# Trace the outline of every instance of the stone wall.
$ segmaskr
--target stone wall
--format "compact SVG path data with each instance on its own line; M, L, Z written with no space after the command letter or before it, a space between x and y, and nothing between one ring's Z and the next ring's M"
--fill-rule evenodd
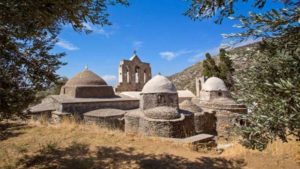
M84 121L88 124L95 124L101 126L99 127L103 127L111 129L115 129L124 130L124 118L123 120L124 115L116 116L99 117L95 116L90 116L84 115Z
M178 94L176 93L147 93L141 95L140 103L140 107L143 111L144 110L151 108L154 108L160 106L165 106L174 107L178 108Z
M216 134L216 125L217 121L216 112L196 112L198 113L194 113L194 117L195 129L197 133L203 133L212 134Z
M143 115L142 114L140 119L139 126L139 133L143 135L150 136L166 137L175 138L183 138L191 136L194 133L189 130L194 128L193 127L193 119L191 118L187 118L182 114L181 113L181 117L177 119L171 120L166 120L152 119L148 118Z
M62 87L62 94L77 98L105 98L114 97L115 95L112 87L110 86L105 86L97 85L93 86L89 85L91 86L66 86Z
M216 114L217 121L216 124L216 129L218 137L222 137L226 139L229 139L234 133L234 129L235 125L234 124L238 118L241 114L235 113L233 113L229 111L218 111Z
M205 91L201 90L203 91L200 91L200 99L204 101L208 101L218 98L229 98L231 97L229 91Z
M108 101L94 102L70 103L62 103L58 111L66 113L73 113L71 114L77 113L82 114L86 112L98 109L109 108L119 109L124 110L137 109L139 106L139 100L121 100L123 101L117 100L119 101Z
M131 134L138 134L139 128L139 126L140 116L142 112L139 109L137 110L126 113L124 117L125 123L125 132Z

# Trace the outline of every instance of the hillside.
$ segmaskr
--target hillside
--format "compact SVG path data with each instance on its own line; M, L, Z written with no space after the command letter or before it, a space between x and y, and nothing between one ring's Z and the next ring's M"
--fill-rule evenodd
M195 92L195 78L197 77L201 77L202 75L202 61L199 62L187 68L180 72L173 75L169 76L169 78L175 85L178 90L190 89L194 94ZM235 70L238 71L242 69L246 66L250 64L250 61L246 60L241 56L243 56L250 53L251 49L257 45L257 43L252 43L254 44L250 44L232 49L228 51L229 55L231 58L233 62ZM214 57L216 61L217 63L218 61L218 55Z

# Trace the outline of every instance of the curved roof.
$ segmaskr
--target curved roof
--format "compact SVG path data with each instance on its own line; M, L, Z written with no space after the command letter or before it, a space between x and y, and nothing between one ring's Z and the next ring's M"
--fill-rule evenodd
M97 85L107 85L107 84L101 77L89 70L85 69L85 70L77 74L72 78L66 82L65 86L80 86Z
M215 77L210 77L212 78L207 79L204 84L202 90L207 91L220 91L218 90L224 91L228 91L228 90L224 82L224 81L219 78Z
M170 80L165 77L161 75L157 75L154 77L146 83L142 90L142 93L177 93L176 87L174 85Z

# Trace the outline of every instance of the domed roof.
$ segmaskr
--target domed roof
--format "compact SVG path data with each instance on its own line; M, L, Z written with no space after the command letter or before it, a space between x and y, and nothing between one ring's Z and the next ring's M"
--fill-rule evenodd
M157 75L154 77L146 83L142 90L142 93L177 93L176 87L174 85L170 80L165 77L161 75Z
M77 86L100 85L107 85L107 83L99 76L91 71L87 69L85 69L85 70L75 75L74 77L67 81L68 82L64 85L67 86Z
M210 77L212 78L207 79L204 84L202 90L207 91L217 91L221 90L222 91L226 91L228 90L224 82L224 81L219 78L215 77Z

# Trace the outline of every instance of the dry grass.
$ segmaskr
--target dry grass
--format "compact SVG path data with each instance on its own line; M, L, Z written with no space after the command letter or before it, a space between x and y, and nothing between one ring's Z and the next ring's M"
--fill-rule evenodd
M220 155L213 152L196 152L192 151L185 146L179 145L166 140L158 138L128 135L120 131L114 130L110 130L93 125L76 124L73 119L65 119L64 122L58 125L51 125L47 123L0 123L1 130L0 145L0 168L213 168L217 169L226 168L298 168L296 160L299 162L299 142L293 141L287 144L276 142L268 147L265 152L246 150L235 142L233 147L226 150Z

